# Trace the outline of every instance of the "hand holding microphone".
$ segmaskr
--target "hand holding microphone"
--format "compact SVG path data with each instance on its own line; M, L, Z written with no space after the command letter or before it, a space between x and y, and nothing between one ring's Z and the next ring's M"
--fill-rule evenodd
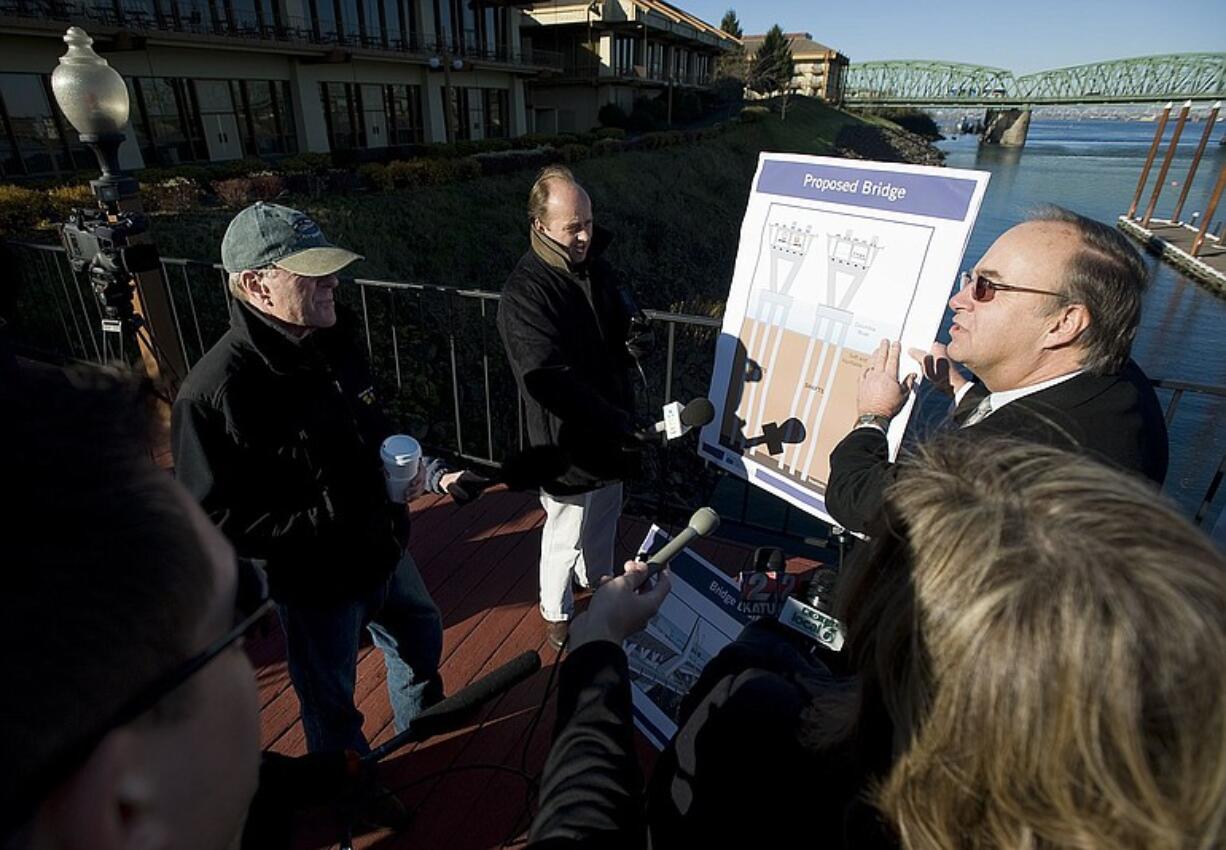
M657 611L670 590L668 574L661 575L654 585L649 585L649 566L641 562L627 561L624 575L614 578L606 578L593 596L588 609L574 620L569 631L568 647L572 651L586 643L605 640L620 644L630 635L642 630L648 621Z
M704 426L714 420L714 407L708 399L701 397L692 400L684 406L675 401L664 406L662 419L653 425L634 434L635 441L645 443L666 442L680 437L693 428Z

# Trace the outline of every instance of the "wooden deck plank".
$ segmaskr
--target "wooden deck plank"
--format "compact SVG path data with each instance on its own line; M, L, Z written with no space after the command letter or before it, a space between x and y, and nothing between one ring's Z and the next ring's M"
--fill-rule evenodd
M412 825L399 835L381 831L355 837L355 846L383 850L435 847L463 850L499 847L513 830L522 833L527 829L524 780L510 773L477 768L487 763L524 769L539 776L552 741L555 700L544 692L557 659L545 640L545 625L537 610L539 539L544 516L535 495L494 489L472 505L458 507L443 497L427 496L415 502L411 550L445 621L441 672L448 693L454 693L529 648L541 653L543 667L531 678L482 708L467 727L403 749L381 766L380 781L395 791L416 816ZM285 671L283 640L278 630L248 647L259 668L262 740L277 751L294 754L305 752L297 701ZM364 715L364 731L372 742L383 742L393 734L382 655L365 645L360 653L355 701ZM752 548L718 538L698 541L693 548L729 575L744 568ZM651 524L647 520L623 516L616 538L618 563L632 556ZM639 735L635 743L646 776L655 760L655 749ZM300 843L303 848L334 845L334 829L330 826ZM813 563L790 558L789 571L807 571ZM535 732L527 737L537 715Z

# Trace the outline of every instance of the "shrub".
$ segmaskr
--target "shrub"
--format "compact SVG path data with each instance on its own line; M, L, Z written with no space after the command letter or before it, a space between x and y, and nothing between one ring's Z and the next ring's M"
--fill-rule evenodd
M50 211L46 194L38 191L11 185L0 185L0 233L13 234L22 233L33 229L49 215Z
M212 182L212 189L225 206L232 207L239 207L246 206L252 196L252 182L250 178L241 177Z
M529 169L538 169L559 160L559 152L553 148L535 148L531 149L503 151L477 155L474 159L479 165L483 175L494 175Z
M251 187L251 196L256 200L273 200L279 197L285 190L285 182L283 176L271 172L266 171L250 175Z
M375 189L386 191L394 188L388 172L390 166L377 163L365 163L358 168L359 177L368 186Z
M150 211L181 212L194 208L199 200L200 190L196 183L185 177L171 177L155 182L142 184L141 193L144 208Z
M686 123L697 120L702 115L702 104L696 92L685 90L674 96L674 107L673 114L676 121Z
M599 128L592 133L597 137L598 141L602 139L610 139L621 140L626 138L626 130L621 127L610 127Z
M675 145L680 144L685 141L685 135L680 131L663 131L644 134L639 140L640 146L646 149L658 149Z
M635 100L632 111L627 122L627 129L632 132L648 132L662 129L665 125L667 114L667 104L664 98L640 98Z
M58 219L64 219L72 209L81 208L95 208L98 204L90 187L86 184L76 184L56 187L47 191L47 198Z
M421 159L417 160L397 160L388 164L386 171L386 179L393 188L402 189L424 185L425 164L428 160Z
M597 140L591 147L592 156L602 156L611 155L623 151L626 147L626 143L620 139L612 138L603 138Z
M742 123L755 123L764 120L769 114L769 109L764 106L752 105L743 107L740 113L740 119Z
M565 144L559 149L564 162L570 163L577 162L587 159L590 155L591 149L587 146L580 144Z
M338 169L334 168L327 171L324 176L327 186L327 190L334 193L347 194L352 192L359 187L359 177L355 170L349 169Z
M600 107L598 114L598 120L602 127L610 129L624 129L627 125L629 116L621 106L614 102L609 102Z
M320 174L330 168L332 163L329 155L325 153L304 152L284 159L279 164L279 169L285 174Z

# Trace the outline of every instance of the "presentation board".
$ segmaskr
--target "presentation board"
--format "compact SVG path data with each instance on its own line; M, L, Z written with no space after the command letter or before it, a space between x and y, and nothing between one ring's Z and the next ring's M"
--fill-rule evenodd
M700 433L699 454L753 484L830 523L824 500L831 451L855 424L859 376L883 339L902 341L901 375L923 370L905 354L912 347L928 350L935 338L987 186L987 172L807 156L762 153L744 218L709 394L717 415ZM888 434L891 456L896 456L915 399L892 422Z

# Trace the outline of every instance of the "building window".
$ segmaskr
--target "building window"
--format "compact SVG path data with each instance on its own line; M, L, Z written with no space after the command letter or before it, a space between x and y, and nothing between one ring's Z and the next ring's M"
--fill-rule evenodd
M179 78L131 77L130 92L134 106L132 123L146 164L173 165L177 163L208 159L198 105L186 81Z
M0 73L0 173L7 175L58 173L91 166L93 159L79 142L68 143L67 125L49 93L49 78L44 75L32 74Z
M454 132L453 141L471 140L471 135L469 92L467 88L452 87L449 89L445 87L439 90L444 100L444 112L446 119L449 119Z
M421 110L421 86L390 85L386 87L388 104L388 134L390 143L399 145L421 143L424 139Z
M505 89L482 89L484 105L484 115L483 134L485 138L505 138L509 136L509 91Z
M661 43L648 43L648 76L652 79L662 79L664 71L664 45Z
M321 83L321 96L331 150L340 150L366 147L366 141L361 119L361 103L358 87L351 83Z
M622 75L634 75L635 65L640 64L640 52L641 40L633 36L616 36L614 40L613 66L615 74Z
M297 153L298 148L288 81L249 80L240 82L248 132L247 150L262 156Z
M315 40L324 43L337 42L338 34L336 10L333 0L310 0L310 7L313 23L312 27Z

